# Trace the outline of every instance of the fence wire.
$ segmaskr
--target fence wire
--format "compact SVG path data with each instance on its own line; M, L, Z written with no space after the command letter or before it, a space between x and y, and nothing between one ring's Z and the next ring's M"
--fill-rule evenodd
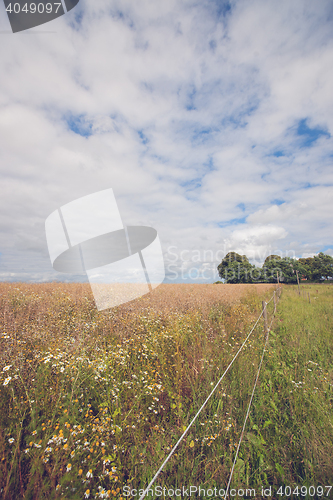
M247 421L249 415L252 402L259 376L266 348L269 338L270 329L274 319L274 314L267 332L266 339L263 351L259 365L253 389L248 407L240 437L231 471L225 494L225 499L227 498L229 489L231 482L234 470L237 460L240 447L243 437ZM264 306L266 307L270 301ZM270 300L274 297L274 293L273 296Z
M169 454L160 467L139 499L139 500L143 500L146 495L148 494L149 490L179 445L211 397L222 380L229 370L241 351L257 325L264 312L266 307L271 301L276 293L277 290L281 290L280 286L273 294L270 300L266 304L251 330L241 346L217 383L192 420L177 442L172 449ZM268 339L268 333L266 333L266 340L257 375L244 423L240 441L237 448L236 455L232 468L227 488L225 498L226 500L228 491L231 481L240 446L249 413L255 389L259 375ZM274 314L273 317L271 325L274 319Z

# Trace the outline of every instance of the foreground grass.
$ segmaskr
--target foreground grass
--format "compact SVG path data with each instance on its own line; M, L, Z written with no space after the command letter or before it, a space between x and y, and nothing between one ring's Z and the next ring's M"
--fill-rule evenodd
M8 286L1 297L2 326L1 351L3 369L0 378L0 491L3 499L102 498L124 498L124 486L137 489L145 488L169 452L211 391L246 336L260 312L261 300L272 295L274 288L264 289L260 296L251 286L247 295L233 305L213 302L209 306L163 309L146 306L97 312L88 288L30 287ZM261 487L274 486L329 485L333 475L332 444L332 312L333 286L314 285L310 287L311 304L295 293L294 287L284 287L248 424L240 451L232 483L234 488L249 487L261 492ZM261 321L240 355L156 481L160 487L200 486L205 489L226 487L264 342ZM267 309L271 318L273 307L272 301Z
M301 295L298 294L297 286L283 287L283 299L279 304L276 324L270 335L270 352L261 376L261 384L256 394L251 415L252 428L260 439L256 451L259 456L257 476L264 480L268 479L270 483L294 486L307 485L333 485L333 416L332 412L333 392L333 367L332 363L333 347L333 285L301 285ZM319 489L314 496L318 498L322 496ZM244 456L249 457L244 450ZM332 491L329 498L333 498Z

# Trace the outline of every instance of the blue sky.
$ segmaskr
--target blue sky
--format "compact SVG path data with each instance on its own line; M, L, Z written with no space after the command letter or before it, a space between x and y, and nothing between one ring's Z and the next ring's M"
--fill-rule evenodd
M0 280L44 281L57 279L86 280L84 276L61 275L52 269L46 243L44 223L50 213L72 200L109 187L113 188L124 225L150 225L158 230L163 250L168 282L212 282L217 279L216 268L224 254L232 250L246 255L259 266L270 253L297 257L311 256L321 251L333 255L333 140L333 10L331 1L310 2L302 0L274 2L263 0L200 1L105 0L81 1L69 14L27 32L10 34L4 6L0 3L1 65L0 88L0 227L1 235Z

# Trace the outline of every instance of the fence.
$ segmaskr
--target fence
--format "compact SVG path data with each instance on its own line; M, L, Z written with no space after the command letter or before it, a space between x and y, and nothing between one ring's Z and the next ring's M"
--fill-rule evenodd
M201 412L231 367L253 332L262 316L263 317L264 347L258 369L254 385L240 437L230 474L229 479L225 493L225 499L227 498L232 478L240 447L243 437L252 402L256 386L258 381L266 347L268 342L270 329L273 322L277 307L277 305L281 295L282 288L279 283L272 296L268 302L262 301L262 311L251 330L221 377L188 426L170 452L141 496L139 500L143 500L146 495L158 476L173 454ZM273 312L271 321L268 327L267 307L273 299L274 303Z

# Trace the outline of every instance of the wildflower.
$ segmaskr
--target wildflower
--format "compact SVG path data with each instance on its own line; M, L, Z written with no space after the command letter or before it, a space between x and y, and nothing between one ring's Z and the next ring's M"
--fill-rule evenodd
M12 378L13 377L8 376L10 377L7 377L3 383L3 386L9 385L8 384Z
M36 435L37 433L36 429L35 431L32 432L32 435Z
M84 497L87 498L89 498L90 494L90 490L88 488L84 494Z
M56 490L58 490L62 487L61 486L59 483L56 487Z
M45 453L51 453L52 452L52 448L51 447L47 447L45 450Z
M84 470L80 469L79 468L78 475L82 475L83 471Z
M72 469L72 465L69 463L67 466L66 471L68 472Z
M99 489L100 490L98 496L101 498L108 498L109 494L103 489L100 486Z
M4 371L8 371L11 367L13 365L8 365L4 367L3 370Z
M93 477L92 469L91 469L87 472L86 477L88 478Z
M8 440L11 445L14 441L14 438L9 438Z

